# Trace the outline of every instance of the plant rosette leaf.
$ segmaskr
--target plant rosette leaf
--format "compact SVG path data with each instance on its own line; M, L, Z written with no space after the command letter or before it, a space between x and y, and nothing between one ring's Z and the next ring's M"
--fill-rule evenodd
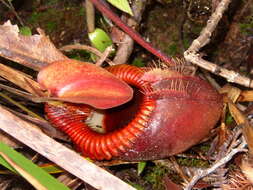
M54 190L57 189L66 190L70 190L70 189L61 183L45 171L26 158L21 154L17 152L16 151L5 144L1 142L0 143L0 164L1 164L12 171L17 173L17 172L30 182L35 188L40 189Z
M89 33L88 36L93 46L101 52L104 52L107 47L112 45L112 41L108 34L106 32L99 28L96 28L94 31L94 32Z
M129 4L127 0L107 0L107 1L117 8L131 15L132 17L133 15L133 14Z

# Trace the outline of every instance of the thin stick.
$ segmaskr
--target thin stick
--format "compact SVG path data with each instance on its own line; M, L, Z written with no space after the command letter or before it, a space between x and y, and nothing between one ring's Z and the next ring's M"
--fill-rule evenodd
M201 58L198 53L193 53L186 51L184 54L185 59L190 62L199 66L213 73L223 77L226 78L228 82L235 83L248 87L253 88L253 84L251 79L241 75L237 72L230 70L225 69L216 65L217 64L212 63Z
M231 0L222 0L219 4L216 9L211 16L207 23L206 27L202 29L200 36L192 42L191 46L189 47L187 51L192 52L198 52L200 48L206 45L210 40L210 38L217 25L222 17L222 16L224 12L227 8Z
M79 178L88 183L95 188L101 190L136 190L132 187L103 169L90 162L86 160L76 153L50 138L40 131L33 125L20 119L14 115L4 109L0 106L0 128L4 131L28 146L36 151L69 172Z
M75 45L67 45L60 48L60 50L65 51L69 51L75 49L84 50L89 51L100 57L103 57L103 53L102 53L95 48L94 48L90 46L78 44L73 44ZM115 65L114 62L113 63L110 59L106 58L105 60L107 61L109 65Z
M95 65L97 66L101 66L103 63L107 58L112 51L113 50L112 46L108 46L110 47L107 47L103 53L102 54L102 55L97 61Z

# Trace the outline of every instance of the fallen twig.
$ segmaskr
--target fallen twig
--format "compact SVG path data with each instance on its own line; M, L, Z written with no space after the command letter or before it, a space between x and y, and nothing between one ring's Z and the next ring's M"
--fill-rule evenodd
M104 52L103 52L101 57L97 60L95 65L97 66L101 66L103 63L107 58L112 51L113 50L112 46L110 46L106 48Z
M60 48L60 50L65 51L70 51L74 49L83 50L85 50L91 52L100 57L103 57L103 53L102 53L95 48L94 48L90 46L78 44L73 44L75 45L67 45ZM107 61L109 65L115 65L114 62L113 63L110 59L106 58L105 61Z
M188 49L187 51L192 52L198 52L200 48L201 48L207 44L210 40L210 38L218 23L222 17L222 16L224 12L227 8L231 0L222 0L219 4L216 9L213 13L210 18L207 22L207 24L205 28L203 28L198 38L193 41L191 45Z
M229 82L236 83L244 86L247 87L253 88L253 84L251 79L241 75L237 72L230 70L225 69L216 65L201 58L198 53L193 53L186 51L184 54L185 59L190 62L199 66L213 73L221 76L227 79L228 81Z

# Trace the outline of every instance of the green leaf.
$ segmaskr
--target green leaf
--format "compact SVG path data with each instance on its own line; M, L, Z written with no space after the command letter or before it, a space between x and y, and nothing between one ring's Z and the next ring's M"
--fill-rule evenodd
M125 12L131 15L132 17L133 15L133 14L129 4L127 0L107 0L108 2L112 4L112 5Z
M17 173L17 172L5 159L0 156L0 164L8 169L14 173L18 174Z
M140 175L142 173L145 168L147 162L138 162L137 169L137 174Z
M20 29L20 34L27 36L31 36L32 34L32 32L30 28L26 26L22 26L24 27L20 27L19 31Z
M96 28L94 32L88 34L90 40L93 46L99 50L100 52L104 52L104 51L108 46L112 45L112 41L110 37L109 38L108 34L101 29L100 28Z
M20 168L27 173L28 173L39 183L47 189L50 190L60 189L63 190L68 190L70 189L58 181L49 174L42 169L40 168L31 161L26 158L21 154L17 152L16 151L5 144L1 142L0 143L0 152L7 156L8 158ZM13 164L9 162L5 159L4 160L6 160L9 165L7 168L11 168L9 166ZM5 166L6 166L6 162L5 164L2 162L0 163L4 165ZM2 161L4 156L0 156L1 158Z

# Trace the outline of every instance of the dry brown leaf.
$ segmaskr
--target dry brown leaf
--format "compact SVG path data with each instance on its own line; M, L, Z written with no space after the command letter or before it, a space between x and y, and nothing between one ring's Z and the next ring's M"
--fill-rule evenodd
M250 126L248 122L247 123L244 127L243 130L243 134L245 138L248 145L249 150L249 154L252 156L253 156L253 130L252 126ZM253 176L253 174L251 175ZM251 178L253 179L253 177Z
M37 94L35 93L41 90L39 84L32 79L31 78L31 77L21 72L6 66L0 63L0 76L13 83L23 89L35 95Z
M245 117L241 111L236 107L236 105L231 102L228 103L229 109L229 110L232 116L238 125L241 125L246 123L247 121L246 117Z
M253 90L246 90L248 91L243 91L240 96L239 101L253 101Z
M0 56L4 57L11 60L19 63L36 70L40 70L44 66L54 61L67 59L65 55L64 55L58 50L56 48L47 36L46 37L42 30L38 29L38 34L30 36L26 36L19 34L19 30L17 25L13 25L8 21L0 26Z
M243 159L240 167L243 173L251 183L252 185L253 183L253 169L252 165L249 161L244 159L244 161Z
M229 85L226 85L220 89L219 92L222 94L227 94L227 97L234 103L236 102L239 97L241 93L241 90L240 89Z
M252 155L253 155L253 129L249 122L248 121L245 115L237 108L235 104L229 102L228 104L230 112L233 117L238 125L242 125L243 127L243 135L245 138L248 145L249 150L249 154Z
M249 122L246 122L243 128L243 134L245 138L248 145L249 151L249 155L252 156L253 156L253 129L251 125L250 126ZM251 175L253 176L253 174ZM253 179L253 177L251 178Z

